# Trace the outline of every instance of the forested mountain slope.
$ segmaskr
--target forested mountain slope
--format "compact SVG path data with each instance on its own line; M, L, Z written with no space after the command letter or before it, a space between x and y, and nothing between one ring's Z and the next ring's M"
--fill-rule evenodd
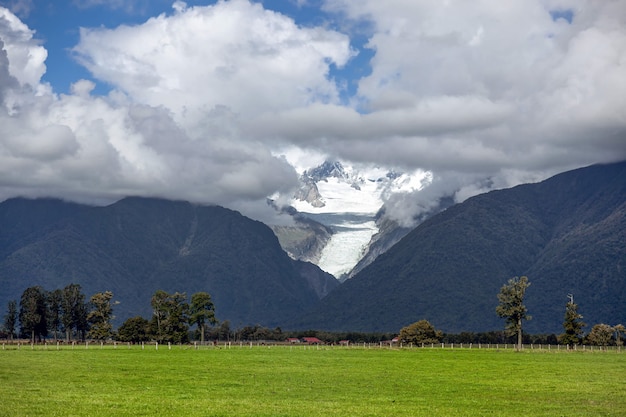
M291 327L362 331L394 331L412 322L425 318L446 332L487 331L502 328L504 322L495 315L498 289L511 277L527 275L531 283L526 295L526 304L533 318L525 327L530 332L560 332L568 294L573 294L585 321L591 325L602 322L609 324L626 323L626 162L588 167L564 173L537 184L528 184L480 195L452 207L424 222L373 263L328 296L312 312L291 323Z
M128 198L106 207L93 207L53 200L12 199L0 204L0 306L4 310L9 300L19 298L23 290L29 286L40 285L47 290L62 288L71 283L80 284L87 297L96 292L111 290L119 304L115 306L114 313L120 322L134 315L151 316L150 299L155 290L187 292L188 296L197 291L207 291L212 295L218 319L231 321L233 325L248 324L277 325L311 307L338 284L334 278L313 265L294 261L282 250L276 237L267 226L225 208L214 206L209 207L155 199Z

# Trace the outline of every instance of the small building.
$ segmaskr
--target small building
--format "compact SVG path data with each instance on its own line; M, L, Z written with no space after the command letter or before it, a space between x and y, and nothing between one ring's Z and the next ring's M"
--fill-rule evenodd
M344 346L348 346L350 343L350 341L348 340L341 340L340 342L339 340L339 345Z
M287 343L294 344L300 343L300 339L296 338L287 338L286 341Z
M312 345L319 345L324 343L321 340L316 337L303 337L302 340L303 343L306 343Z

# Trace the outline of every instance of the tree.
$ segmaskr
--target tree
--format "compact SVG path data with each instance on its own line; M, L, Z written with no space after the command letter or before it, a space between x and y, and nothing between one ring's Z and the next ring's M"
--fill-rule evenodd
M146 319L140 316L127 319L118 329L118 336L119 340L125 342L138 343L150 340L148 335L150 322Z
M85 303L85 297L81 290L81 286L78 284L69 284L63 289L61 321L65 330L67 342L69 343L73 328L78 332L82 332L84 339L84 334L87 328L87 309Z
M182 343L188 340L189 305L186 301L186 293L177 293L169 294L162 290L157 290L150 301L153 308L153 316L152 327L157 340L161 342L168 341L166 342Z
M584 317L577 312L578 305L574 303L573 296L569 295L570 299L567 304L563 326L564 328L564 333L560 335L559 339L561 344L572 345L580 344L582 340L584 323L580 320Z
M229 341L231 337L230 321L228 320L224 320L226 321L221 322L217 329L216 328L216 333L217 339Z
M606 324L595 324L592 328L587 338L588 342L593 345L606 347L610 344L613 336L614 331L614 327Z
M527 314L527 310L523 302L526 289L531 285L526 276L512 278L502 287L498 296L500 303L496 308L496 313L500 317L506 318L506 331L508 335L513 335L517 334L517 350L521 350L522 346L522 320L530 320L532 317Z
M7 312L4 319L4 328L8 335L10 340L13 340L16 332L16 328L18 320L18 315L17 304L16 300L12 300L8 302Z
M399 341L403 343L412 343L416 345L424 343L424 344L439 343L443 337L442 332L435 329L433 325L426 320L420 320L401 329L398 338Z
M22 332L26 334L30 333L31 343L35 343L35 336L40 340L47 335L47 330L46 315L47 311L46 294L44 290L39 286L26 288L21 297L20 304L19 320Z
M113 311L111 300L114 294L110 291L95 293L90 299L90 303L93 309L87 314L87 320L91 326L89 332L90 337L97 340L105 340L113 335L113 329L111 321L114 317L112 313Z
M625 329L624 325L620 324L618 324L614 327L616 343L617 346L621 346L623 345L622 334L624 334L626 329Z
M61 318L62 314L62 310L63 290L57 289L48 293L48 321L49 329L53 331L54 341L58 340L57 339L57 334L61 327L62 323Z
M157 290L151 299L151 305L153 309L153 324L156 324L156 329L153 329L156 338L159 342L163 339L162 324L166 318L167 312L167 298L169 297L168 293L162 290Z
M191 298L189 323L193 325L197 325L201 335L200 339L202 344L204 343L205 329L206 324L216 324L215 312L214 305L209 294L205 292L199 292L193 294Z

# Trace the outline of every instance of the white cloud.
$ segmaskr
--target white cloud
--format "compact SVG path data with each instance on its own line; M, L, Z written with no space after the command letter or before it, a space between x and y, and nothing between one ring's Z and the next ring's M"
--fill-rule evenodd
M6 53L8 60L8 70L9 74L19 81L21 85L29 85L33 88L37 87L42 76L46 70L44 62L47 57L47 51L33 39L34 32L27 27L23 22L7 9L0 7L0 39L3 43L2 47Z
M354 55L349 36L327 28L298 26L293 19L246 0L233 0L202 7L175 2L171 14L163 14L138 25L109 28L84 28L73 52L95 78L114 87L109 97L94 97L92 81L76 80L69 95L55 95L42 80L47 52L33 37L33 31L7 10L0 7L0 175L4 197L15 193L113 199L127 194L154 195L245 207L279 191L286 192L295 184L296 172L279 154L284 153L301 167L324 156L409 170L426 169L435 172L433 184L421 191L422 198L434 199L447 193L461 200L477 192L516 184L522 179L539 179L565 169L626 158L626 3L620 1L564 0L459 1L424 1L326 0L324 8L352 20L348 26L371 29L367 46L376 51L349 107L341 102L339 82L331 78L331 66L344 67ZM403 217L410 211L405 200L394 204ZM555 11L571 13L572 19L552 19Z
M343 65L352 55L347 36L320 28L300 28L291 19L244 0L235 0L204 7L182 7L178 2L175 15L159 15L138 26L123 26L113 29L81 29L81 42L73 49L81 62L98 78L112 84L138 101L152 105L163 105L171 109L178 118L192 124L203 118L206 111L217 106L225 106L242 117L252 117L265 111L276 111L303 106L315 102L338 102L338 91L334 83L328 79L329 64Z
M114 90L108 97L93 96L94 82L80 79L71 87L71 94L54 95L40 79L45 71L43 60L46 51L32 37L32 31L5 9L0 9L4 20L0 20L0 100L0 176L2 183L0 198L17 196L53 196L88 202L109 202L128 195L155 196L226 205L238 204L253 211L254 202L265 204L265 197L275 192L287 193L296 183L296 172L283 158L273 156L268 147L258 142L245 140L233 135L229 109L217 106L204 113L203 126L211 129L193 136L178 121L175 113L162 103L146 104L129 95Z
M354 124L364 129L351 129L357 142L351 145L356 158L372 157L363 153L358 144L367 145L363 137L370 132L389 147L377 149L389 158L407 161L411 153L418 166L438 170L447 169L456 164L475 172L488 171L494 173L509 169L565 168L612 159L626 158L626 78L623 73L626 56L626 4L622 2L604 2L582 1L570 2L518 0L505 3L491 1L469 2L462 1L382 2L367 0L357 3L344 0L326 0L327 8L344 12L351 18L371 21L373 29L368 46L376 50L370 75L362 79L359 85L359 103L366 104L369 113L356 123L352 114L346 118L346 125ZM554 21L550 12L556 10L571 10L574 19L570 25L564 18ZM367 121L379 118L388 124L379 131L373 130ZM332 144L332 131L325 141ZM347 150L341 145L345 158Z

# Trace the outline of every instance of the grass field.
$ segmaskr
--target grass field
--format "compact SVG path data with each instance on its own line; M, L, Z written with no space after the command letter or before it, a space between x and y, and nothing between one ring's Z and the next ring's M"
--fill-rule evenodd
M394 349L273 347L215 348L197 350L181 347L142 350L138 347L56 349L28 348L0 350L0 416L11 416L345 416L626 416L626 352L590 352L522 351L487 349Z

